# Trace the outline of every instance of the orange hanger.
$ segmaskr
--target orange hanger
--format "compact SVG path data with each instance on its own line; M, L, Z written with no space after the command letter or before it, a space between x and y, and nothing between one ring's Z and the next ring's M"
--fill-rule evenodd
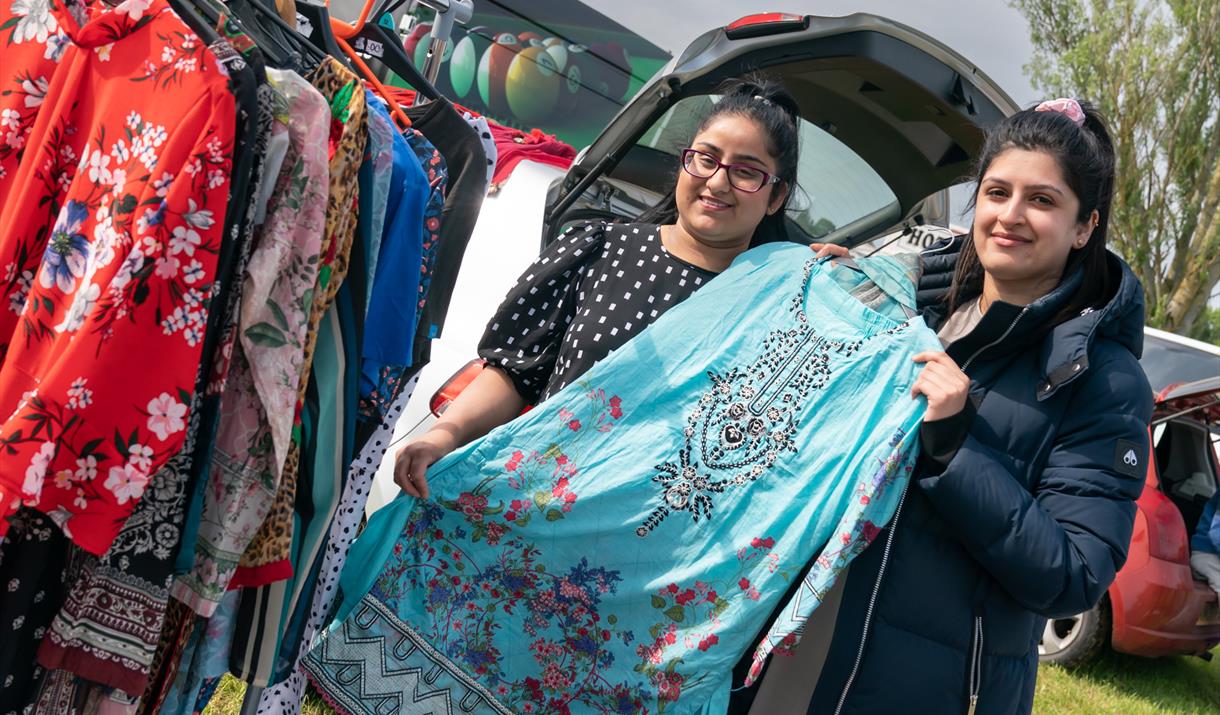
M400 124L400 128L404 130L411 127L412 122L392 98L388 90L380 81L375 74L357 54L347 41L356 36L364 27L373 4L377 0L364 0L363 7L354 25L330 16L330 24L337 43L357 68L364 74L366 79L376 92L386 99L390 112ZM328 7L330 0L325 0Z

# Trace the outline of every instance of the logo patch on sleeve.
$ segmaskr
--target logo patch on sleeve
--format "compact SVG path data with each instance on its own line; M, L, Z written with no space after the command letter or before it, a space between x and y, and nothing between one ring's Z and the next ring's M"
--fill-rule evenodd
M1134 442L1126 440L1118 440L1116 445L1114 467L1117 472L1134 477L1141 477L1145 475L1146 450L1140 445Z

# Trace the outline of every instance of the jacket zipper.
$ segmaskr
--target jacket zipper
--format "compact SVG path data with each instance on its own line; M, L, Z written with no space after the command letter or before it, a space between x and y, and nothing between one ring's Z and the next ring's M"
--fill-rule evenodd
M1015 316L1012 322L1000 337L975 351L961 366L962 372L966 372L967 369L978 356L986 350L1002 342L1012 331L1020 320L1029 310L1029 306L1025 306L1017 316Z
M859 647L853 667L845 684L837 705L834 715L840 715L851 687L861 666L875 605L883 578L889 559L899 520L907 492L905 487L894 515L886 541L878 574L867 607Z
M983 643L983 625L981 616L974 616L974 631L970 666L969 701L967 715L975 714L981 688L981 666Z

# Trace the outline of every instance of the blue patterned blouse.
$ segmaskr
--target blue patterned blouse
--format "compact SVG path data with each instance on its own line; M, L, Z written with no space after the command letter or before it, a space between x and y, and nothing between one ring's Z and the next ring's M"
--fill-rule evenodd
M941 349L935 334L901 307L914 305L914 273L896 258L860 259L861 272L811 259L804 246L772 244L743 253L726 271L571 384L531 411L439 461L430 472L431 500L402 496L374 515L354 547L341 580L344 602L332 627L306 658L305 667L320 691L341 711L423 713L657 713L724 712L732 667L749 648L754 650L753 678L770 652L794 645L805 620L849 561L865 548L896 510L914 462L924 402L909 395L919 367L910 359L917 351ZM792 584L809 564L813 565L761 642L756 638Z

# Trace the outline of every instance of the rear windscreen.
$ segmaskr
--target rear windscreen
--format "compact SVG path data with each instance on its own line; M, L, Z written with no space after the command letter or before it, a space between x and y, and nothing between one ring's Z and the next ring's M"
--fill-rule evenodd
M900 218L897 198L880 176L858 154L826 132L811 123L801 120L800 135L800 164L798 172L798 188L789 204L789 217L811 238L820 238L862 219L882 214L894 222ZM688 146L698 126L718 99L717 95L701 95L680 100L644 134L637 144L675 158L673 164L657 164L660 171L673 171L680 151Z

